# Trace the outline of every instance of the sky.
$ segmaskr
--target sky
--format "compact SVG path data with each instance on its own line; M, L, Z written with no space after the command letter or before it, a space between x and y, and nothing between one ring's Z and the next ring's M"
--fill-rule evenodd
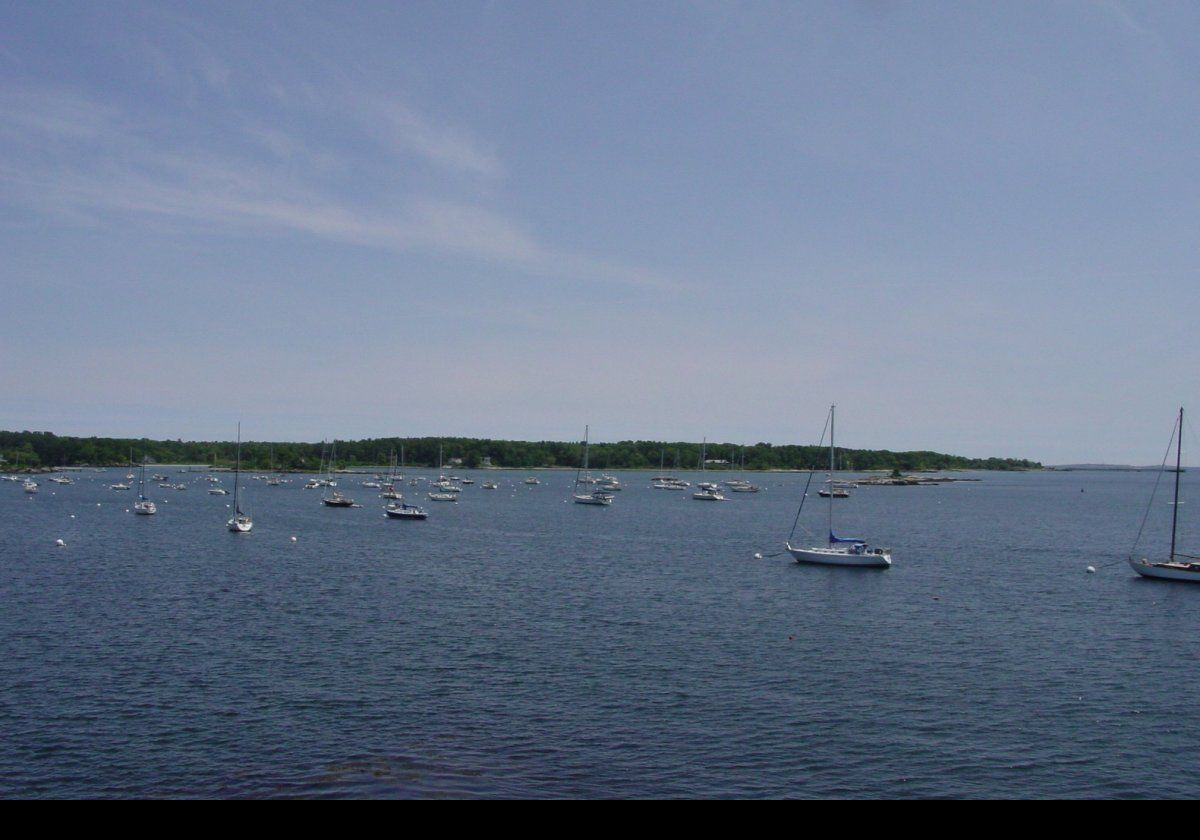
M0 4L0 428L80 435L230 440L240 419L245 438L281 440L444 435L538 440L629 439L815 443L830 404L838 403L838 443L857 448L920 449L1055 462L1159 463L1178 405L1199 404L1200 5L1178 2L403 2L50 2Z

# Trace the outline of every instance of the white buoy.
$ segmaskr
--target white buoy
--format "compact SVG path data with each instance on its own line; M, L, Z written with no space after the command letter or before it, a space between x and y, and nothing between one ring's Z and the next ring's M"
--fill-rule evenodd
M58 547L65 547L65 542L61 539L57 539L54 544Z
M72 514L69 517L73 519L76 518L76 515Z
M754 559L763 559L763 556L761 552L756 552L754 555Z
M1087 573L1090 574L1094 574L1096 571L1095 567L1089 565L1086 569Z
M292 543L297 542L297 537L295 536L292 536L290 539Z

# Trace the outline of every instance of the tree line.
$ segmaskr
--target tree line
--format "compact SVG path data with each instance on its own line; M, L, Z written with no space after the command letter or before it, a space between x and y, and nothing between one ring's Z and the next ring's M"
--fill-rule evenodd
M529 441L431 437L422 438L374 438L333 444L284 442L242 441L242 467L252 471L284 470L317 472L333 451L335 469L386 465L393 456L408 466L437 467L440 447L444 463L473 468L489 466L510 468L579 467L583 454L583 442ZM0 432L0 471L71 466L118 466L132 463L187 464L233 467L236 455L235 441L192 441L58 436L48 432ZM666 469L699 469L703 450L709 469L746 470L797 469L825 469L828 464L828 448L815 445L795 445L708 443L706 449L694 442L623 441L590 444L590 466L594 469L657 469L661 462ZM905 471L960 469L1011 470L1040 469L1041 463L1013 458L971 458L928 451L901 452L837 448L837 461L839 469Z

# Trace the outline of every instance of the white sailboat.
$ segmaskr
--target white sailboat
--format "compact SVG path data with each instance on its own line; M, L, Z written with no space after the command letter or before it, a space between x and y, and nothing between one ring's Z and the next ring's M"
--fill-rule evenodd
M660 467L659 474L651 478L653 489L664 490L674 490L679 491L689 489L690 483L677 477L672 473L668 473L664 471L665 456L665 448L660 451ZM679 464L679 454L677 449L675 455L675 469L678 470Z
M724 482L725 486L732 492L739 493L759 493L761 488L744 478L740 477L739 478L729 479ZM745 473L745 448L743 444L741 451L741 465L740 472Z
M157 511L155 503L147 498L144 493L145 485L145 456L143 456L138 479L138 498L133 507L133 513L140 515L155 515Z
M795 526L785 545L787 551L799 563L868 568L889 568L892 562L890 548L871 548L865 540L858 538L838 537L833 530L833 499L832 494L829 498L828 519L828 540L825 546L793 546L791 540L795 534ZM835 406L831 406L828 419L830 438L830 475L833 473L835 456L834 439ZM797 524L808 492L802 496L796 519ZM812 474L810 470L809 481L811 485Z
M421 507L397 501L387 504L384 509L386 516L394 519L425 520L428 516L427 512Z
M336 439L331 446L328 467L328 474L329 478L325 481L324 486L332 489L322 497L322 502L325 506L332 507L348 508L356 506L354 500L346 496L336 489L336 483L333 479L336 459Z
M388 477L386 481L382 486L380 496L382 498L398 501L402 500L402 494L395 489L395 484L398 479L395 454L393 450L390 454L390 468Z
M228 520L227 527L230 532L237 533L247 533L251 531L254 525L252 518L241 509L240 500L240 423L239 421L235 467L234 500L234 516Z
M1172 516L1170 549L1167 561L1152 561L1145 558L1135 559L1132 553L1128 559L1130 566L1140 575L1144 577L1177 581L1200 582L1200 556L1189 555L1177 551L1177 539L1180 479L1182 470L1181 457L1184 411L1181 406L1173 435L1176 445L1176 459Z
M580 492L580 484L592 484L589 470L589 451L590 445L589 440L590 428L585 425L585 433L584 452L581 467L578 469L572 496L574 502L578 504L598 506L607 506L612 504L614 497L611 493L601 489L597 489L590 492Z
M697 483L697 489L692 495L692 500L711 501L724 501L725 497L720 491L719 486L714 483L703 481ZM707 441L705 436L702 445L702 451L700 459L700 465L702 477L706 474L707 454Z

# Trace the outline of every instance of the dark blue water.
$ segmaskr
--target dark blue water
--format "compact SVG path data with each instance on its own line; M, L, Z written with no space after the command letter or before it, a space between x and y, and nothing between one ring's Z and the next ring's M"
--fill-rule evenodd
M1200 796L1200 732L1190 708L1200 689L1200 586L1143 581L1118 560L1133 542L1155 475L1146 473L979 474L983 481L924 488L863 488L838 505L838 528L894 547L895 567L885 572L802 567L775 555L791 527L801 476L766 476L766 492L712 504L649 488L648 474L624 474L627 487L610 509L567 504L570 475L550 472L533 488L502 472L500 492L468 487L458 505L431 503L425 523L386 520L374 492L343 482L366 506L348 510L323 508L315 491L251 482L247 495L256 530L240 537L224 530L230 498L208 496L201 482L182 492L156 489L157 517L131 516L132 494L108 490L112 472L26 496L18 484L0 483L0 795L11 796L1062 797ZM1146 549L1164 551L1170 508L1163 495L1152 508ZM820 532L820 507L806 522Z

